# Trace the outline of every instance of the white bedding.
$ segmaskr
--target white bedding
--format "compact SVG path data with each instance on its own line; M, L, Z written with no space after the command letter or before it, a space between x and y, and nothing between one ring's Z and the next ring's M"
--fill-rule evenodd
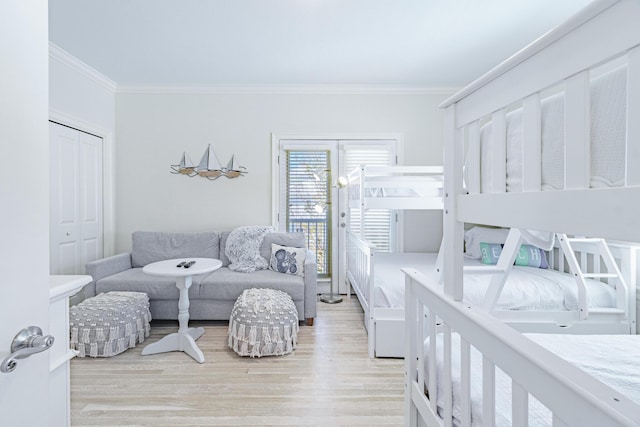
M626 111L626 68L619 68L592 79L590 92L591 108L591 187L614 187L623 185L624 175ZM541 173L543 190L563 189L564 185L564 93L559 93L543 99L541 103L541 118L542 158ZM506 118L507 134L507 191L522 191L522 109L519 108L508 113ZM495 191L491 152L493 148L491 123L487 123L481 130L481 191L490 193Z
M509 276L496 305L496 309L501 310L576 310L578 306L578 289L575 280L571 275L548 269L514 266ZM602 282L591 279L586 279L589 307L597 308L616 307L616 296L615 289ZM465 274L464 299L472 305L481 305L491 280L491 276L486 274ZM466 260L466 265L483 265L480 261L473 260Z
M570 335L548 334L524 334L529 338L611 387L632 401L640 404L640 336L634 335ZM482 422L482 355L472 346L471 357L471 398L472 426L480 426ZM500 369L496 367L496 426L511 426L511 379ZM460 393L460 335L452 334L452 361L453 409L454 421L459 421L461 416ZM529 426L551 426L551 412L534 398L529 398ZM443 371L442 343L442 335L438 335L437 342L438 373ZM425 381L428 385L428 361L429 339L424 342L425 368ZM439 391L443 389L442 377L439 373L437 382L438 392L438 407L442 408L444 398Z
M503 310L577 310L577 286L572 276L552 270L515 266L512 271L497 302L496 309ZM396 308L404 308L404 292L405 278L400 269L406 267L415 269L436 280L435 265L437 254L431 253L376 253L374 263L375 307ZM589 297L589 306L593 308L616 307L616 294L613 288L599 281L587 279L587 286ZM465 274L464 299L472 305L481 305L492 276L486 274ZM465 265L483 266L481 262L465 258Z
M404 308L404 299L405 277L400 268L414 268L426 275L433 276L437 255L436 253L376 253L374 259L374 269L375 307L396 308Z

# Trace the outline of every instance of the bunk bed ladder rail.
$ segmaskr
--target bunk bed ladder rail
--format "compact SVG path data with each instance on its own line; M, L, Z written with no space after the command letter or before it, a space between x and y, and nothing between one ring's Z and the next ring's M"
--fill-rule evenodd
M579 318L582 320L587 319L589 315L589 305L587 300L586 283L586 278L599 279L607 279L610 284L614 281L616 292L617 307L614 309L592 309L592 311L618 313L623 314L628 312L627 308L629 303L627 300L627 285L621 272L605 240L600 238L593 238L569 237L565 234L558 233L557 238L569 268L570 272L574 277L578 286L578 300ZM594 273L586 273L582 270L586 267L586 262L579 263L576 254L576 250L582 245L594 245L597 249L591 252L600 256L594 257L593 264ZM607 273L600 273L600 266L601 260L605 264Z

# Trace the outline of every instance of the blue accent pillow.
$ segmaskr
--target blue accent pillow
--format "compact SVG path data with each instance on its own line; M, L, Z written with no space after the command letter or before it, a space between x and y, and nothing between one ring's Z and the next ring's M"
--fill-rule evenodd
M537 247L526 244L522 244L516 258L514 264L520 266L527 266L545 269L548 269L545 251ZM482 257L482 263L490 265L495 265L497 263L503 248L503 244L487 243L481 241L480 246Z

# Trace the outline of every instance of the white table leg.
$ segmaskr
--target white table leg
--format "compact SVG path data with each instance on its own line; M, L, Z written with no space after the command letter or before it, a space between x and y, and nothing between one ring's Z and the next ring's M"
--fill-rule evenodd
M166 336L157 342L148 345L142 350L142 355L146 355L174 351L182 351L186 353L199 363L205 363L204 355L195 342L198 338L204 334L204 328L200 327L196 328L188 328L189 314L189 307L190 303L188 293L188 289L192 283L192 276L185 276L176 278L176 285L180 291L180 295L178 304L179 312L178 316L179 326L178 332Z

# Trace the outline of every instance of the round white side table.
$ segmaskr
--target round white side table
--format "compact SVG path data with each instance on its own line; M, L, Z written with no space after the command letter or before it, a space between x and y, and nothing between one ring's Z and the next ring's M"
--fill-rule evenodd
M192 283L192 276L211 272L220 268L223 264L220 260L208 258L182 258L162 261L149 264L143 267L143 272L152 275L176 278L176 285L180 292L178 304L179 312L178 316L179 326L178 332L170 334L158 341L148 345L142 350L142 355L147 355L173 351L182 351L186 353L199 363L204 363L204 355L195 342L205 332L203 327L193 328L188 328L190 302L188 294L188 290ZM177 265L186 261L196 261L189 268L177 267Z

